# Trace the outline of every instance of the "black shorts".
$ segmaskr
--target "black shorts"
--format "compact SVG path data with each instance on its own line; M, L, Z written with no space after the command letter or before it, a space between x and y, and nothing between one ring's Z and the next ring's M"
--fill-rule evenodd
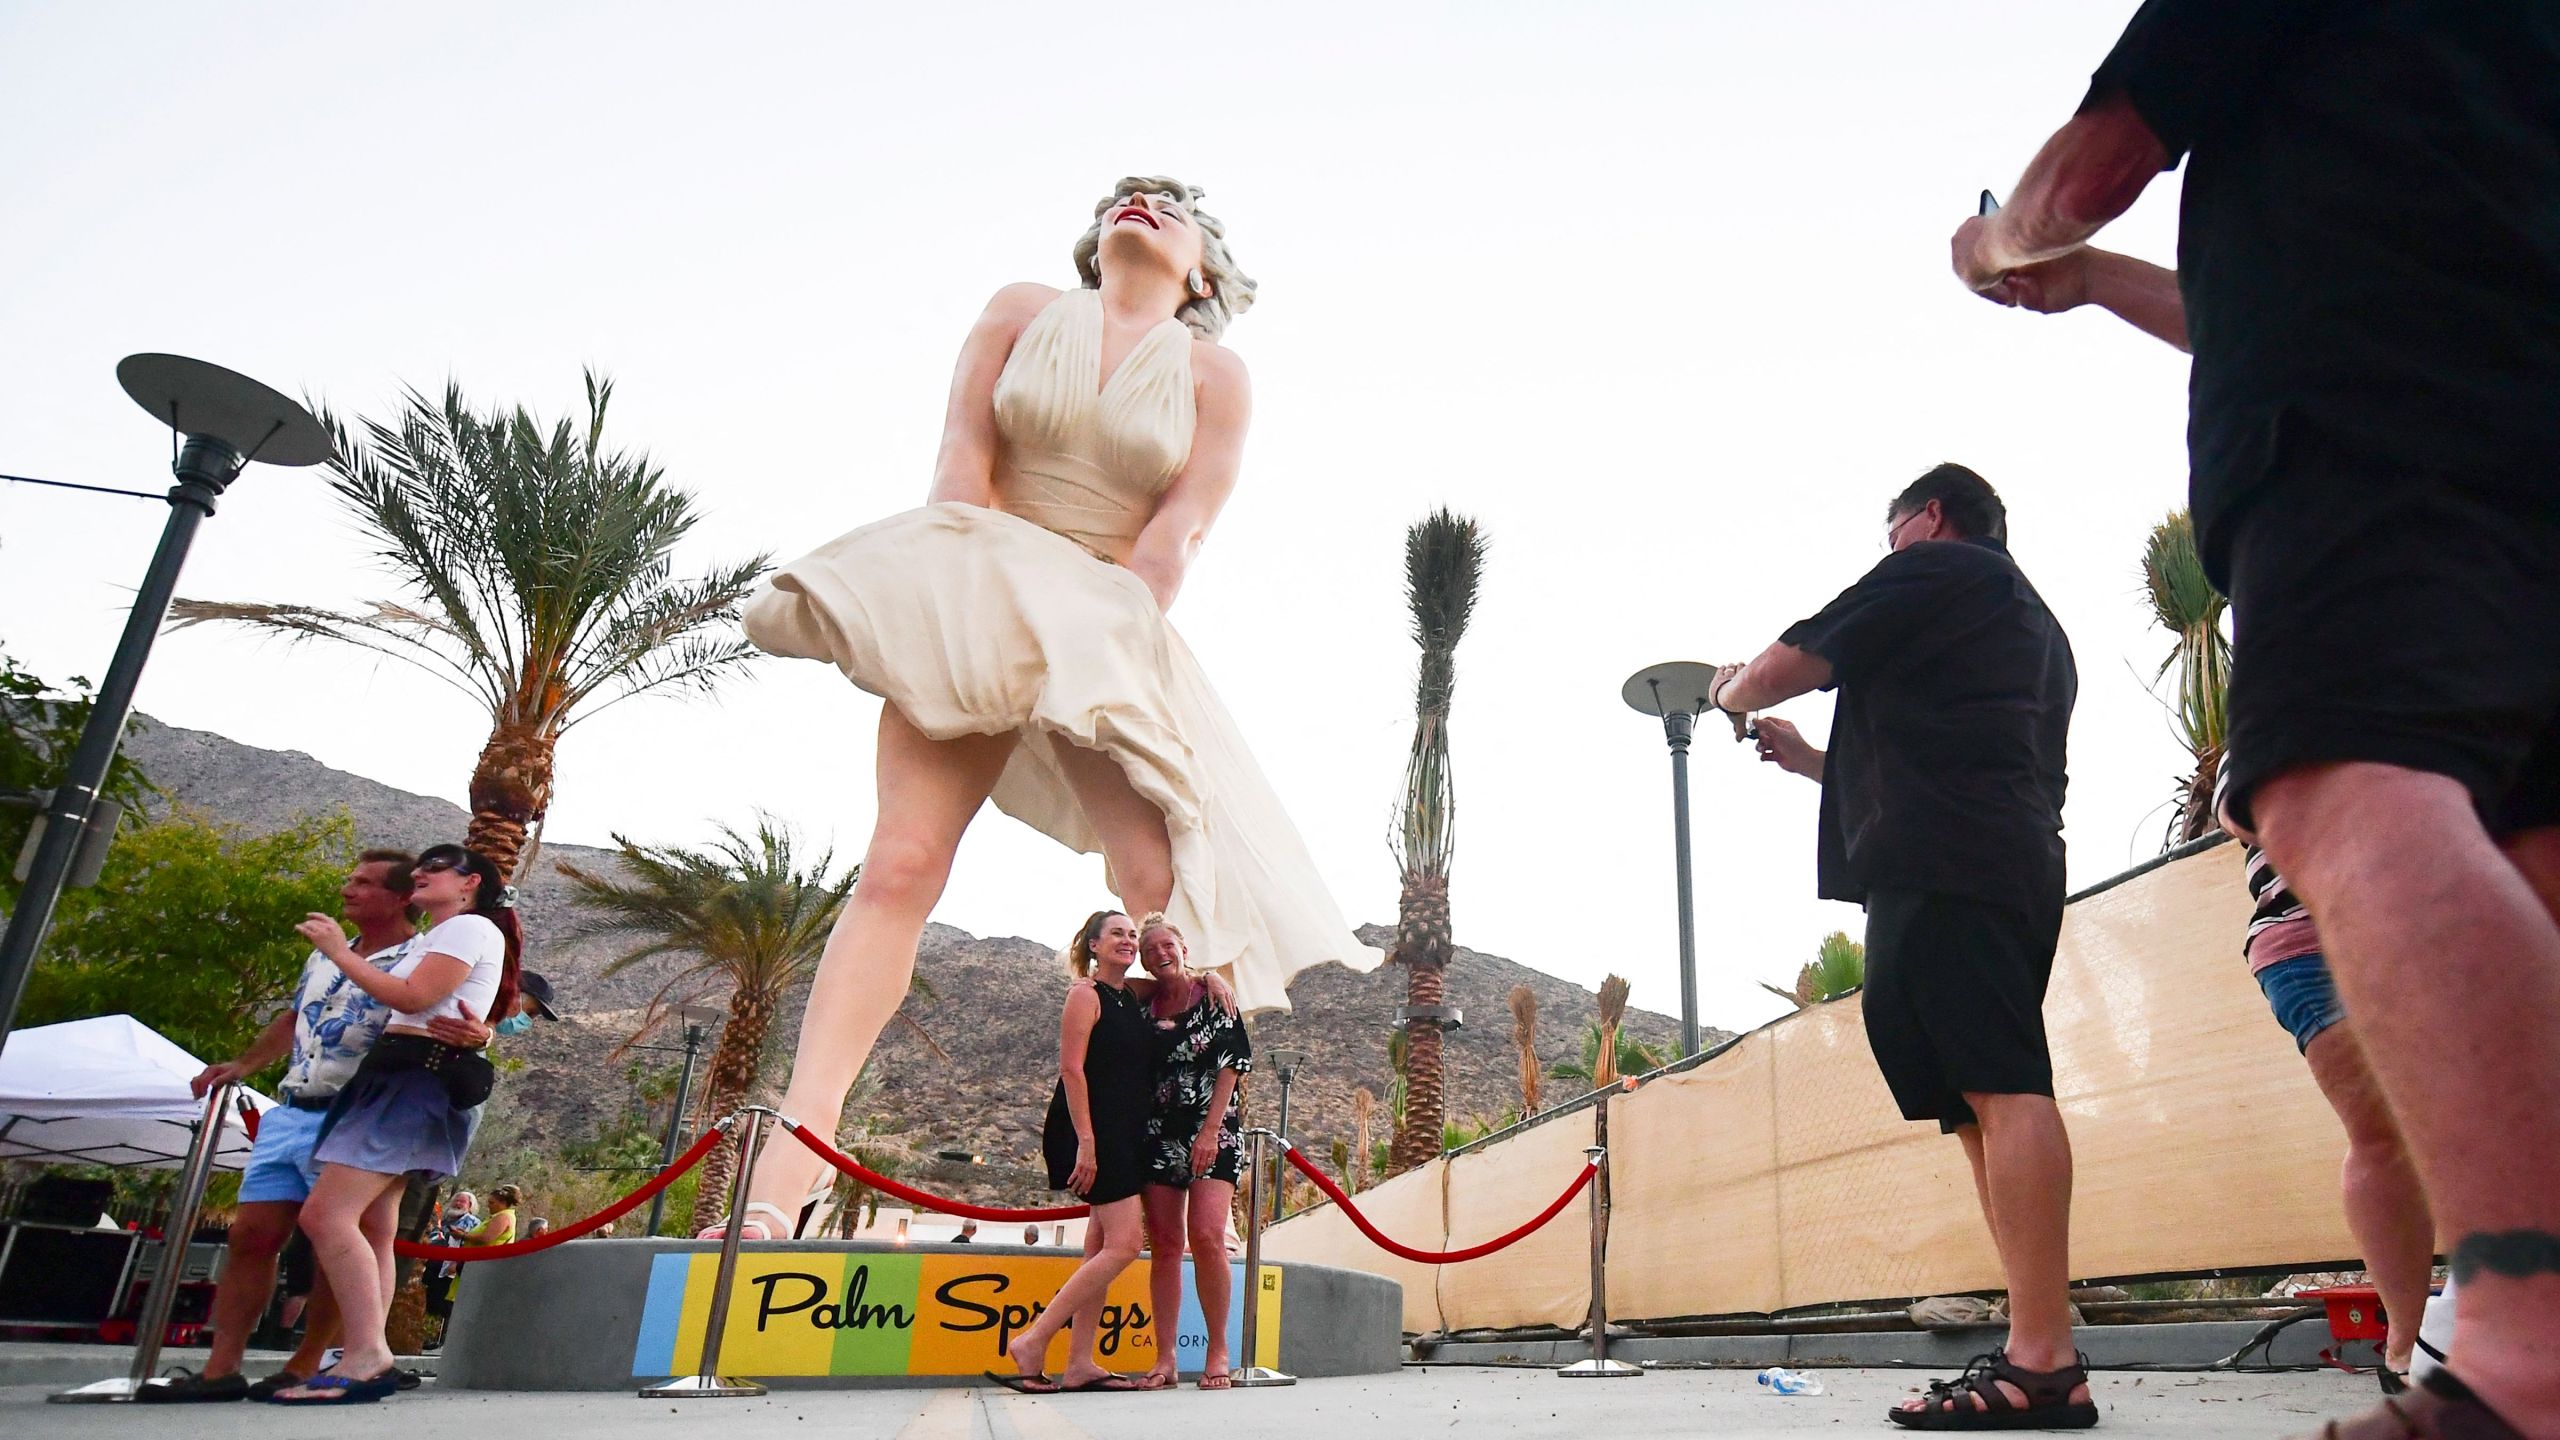
M2560 486L2492 485L2376 467L2316 435L2287 431L2262 489L2204 540L2208 553L2227 553L2236 642L2229 717L2232 813L2248 824L2248 796L2263 781L2307 764L2372 761L2451 777L2466 787L2486 825L2497 835L2560 823Z
M2053 1095L2053 1079L2042 1009L2059 935L2063 898L2032 914L2008 905L1935 892L1875 888L1867 897L1864 1015L1870 1047L1905 1119L1937 1120L1945 1133L1976 1122L1966 1093Z

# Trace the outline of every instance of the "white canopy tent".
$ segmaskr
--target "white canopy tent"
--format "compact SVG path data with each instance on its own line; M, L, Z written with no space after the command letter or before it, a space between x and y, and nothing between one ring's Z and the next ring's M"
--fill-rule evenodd
M0 1052L0 1159L138 1167L176 1167L186 1162L205 1103L190 1094L189 1083L206 1064L130 1015L113 1015L32 1028L10 1034ZM225 1113L214 1166L235 1171L246 1165L251 1146L249 1130L236 1106ZM274 1102L243 1087L236 1091L245 1105L263 1113Z

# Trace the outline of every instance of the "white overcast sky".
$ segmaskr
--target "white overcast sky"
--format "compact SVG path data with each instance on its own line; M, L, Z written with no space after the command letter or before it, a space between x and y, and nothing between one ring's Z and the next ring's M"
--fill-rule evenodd
M1172 173L1204 186L1262 300L1227 336L1253 371L1257 408L1241 487L1175 611L1354 920L1391 919L1397 884L1383 840L1411 723L1400 545L1406 523L1443 502L1483 521L1493 549L1456 696L1458 938L1586 983L1623 972L1641 1006L1677 1012L1667 763L1658 728L1618 700L1622 679L1654 660L1744 658L1877 559L1887 496L1940 458L1982 470L2010 502L2016 553L2073 636L2082 676L2067 820L2075 885L2152 853L2179 753L2145 684L2168 640L2149 627L2135 568L2145 529L2184 497L2184 359L2096 312L2039 320L1972 300L1947 275L1946 235L2070 113L2132 3L1481 3L1431 5L0 5L0 472L157 489L168 442L114 385L115 360L143 349L200 355L353 413L388 414L404 383L572 412L586 364L617 379L614 438L652 451L704 509L686 561L803 549L922 499L956 344L991 291L1013 279L1072 284L1068 253L1096 198L1122 173ZM870 824L874 701L811 662L770 661L718 702L636 701L568 735L550 835L684 842L764 806L857 854ZM139 698L152 714L458 801L486 723L460 695L367 656L196 630L163 638ZM1861 918L1812 898L1816 789L1712 741L1694 759L1703 1017L1737 1029L1778 1008L1752 981L1786 982L1823 933ZM102 671L165 512L159 504L0 485L0 643L48 677ZM315 472L256 468L201 533L181 593L341 605L384 592ZM1100 867L989 811L970 835L939 918L976 932L1060 938L1100 895ZM2109 242L2161 260L2172 252L2177 178L2164 176ZM1789 707L1821 734L1827 699Z

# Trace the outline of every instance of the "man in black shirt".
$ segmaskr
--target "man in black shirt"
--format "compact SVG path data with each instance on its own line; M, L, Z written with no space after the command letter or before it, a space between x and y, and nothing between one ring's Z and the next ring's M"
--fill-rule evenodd
M2048 313L2094 302L2192 353L2192 506L2208 571L2234 600L2232 816L2257 837L2316 917L2350 1016L2411 1146L2462 1286L2454 1370L2403 1403L2408 1427L2560 1440L2560 870L2560 6L2549 0L2150 0L2100 67L2078 115L2045 143L2004 211L1955 232L1955 270L1989 299ZM2087 247L2087 241L2180 158L2189 158L2176 274ZM2405 1422L2398 1411L2366 1417L2340 1434L2396 1438Z
M1893 1413L1899 1423L1925 1428L2027 1408L2052 1427L2096 1423L2072 1339L2067 1264L2071 1154L2053 1089L2042 1007L2063 914L2065 749L2077 678L2067 637L2006 550L2005 509L1989 485L1966 467L1944 463L1911 484L1887 507L1887 558L1815 616L1797 624L1750 664L1720 669L1713 703L1738 717L1817 688L1839 688L1829 752L1816 750L1784 719L1758 720L1761 757L1821 783L1818 893L1867 907L1865 1022L1871 1048L1903 1114L1961 1137L2010 1287L2011 1333L2005 1360Z

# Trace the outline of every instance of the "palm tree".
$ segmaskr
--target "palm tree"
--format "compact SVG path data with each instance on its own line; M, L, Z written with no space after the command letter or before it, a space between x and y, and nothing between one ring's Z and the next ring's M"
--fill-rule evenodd
M1486 541L1477 523L1442 508L1409 527L1406 548L1407 595L1414 638L1421 651L1416 688L1416 726L1391 846L1399 862L1402 882L1394 958L1407 970L1409 1008L1432 1009L1446 1004L1444 973L1453 946L1448 885L1453 846L1454 793L1451 773L1448 722L1454 685L1454 656L1476 605ZM1437 1020L1408 1020L1407 1095L1391 1152L1398 1170L1420 1165L1439 1154L1445 1107L1443 1036Z
M832 849L803 865L790 828L761 814L752 836L725 825L709 847L645 846L616 834L621 877L594 873L564 862L558 865L584 912L572 926L573 935L631 935L642 942L604 967L607 977L661 955L680 954L686 961L659 989L633 1041L637 1042L673 1011L673 1001L726 986L729 1016L712 1055L700 1113L715 1117L733 1113L756 1083L772 1021L790 991L806 983L859 873L859 866L832 877ZM694 1209L697 1228L715 1222L724 1204L735 1153L723 1146L706 1158ZM834 1129L833 1117L797 1117Z
M1760 987L1802 1009L1839 998L1864 985L1864 944L1837 930L1820 941L1816 959L1800 969L1793 990L1783 990L1763 982Z
M1517 1056L1522 1098L1522 1115L1535 1115L1541 1108L1540 1080L1541 1070L1536 1051L1537 998L1535 992L1525 984L1516 984L1508 994L1509 1007L1513 1018L1513 1040Z
M2215 828L2214 793L2227 738L2227 703L2232 652L2222 624L2228 604L2207 578L2198 550L2190 511L2178 510L2154 528L2146 544L2141 568L2156 622L2177 637L2155 676L2155 683L2175 670L2178 674L2168 704L2175 733L2191 755L2194 768L2178 785L2171 844L2193 840Z
M179 600L173 610L178 627L221 620L296 639L326 639L366 648L416 666L470 696L489 714L491 730L470 778L468 842L512 877L553 797L556 745L566 729L620 700L655 691L710 691L749 661L754 649L732 628L742 599L771 562L766 554L677 580L670 556L698 519L691 494L671 486L647 454L606 449L602 438L612 383L589 371L584 433L564 418L546 434L525 409L473 411L453 383L438 403L411 389L395 426L366 419L367 441L352 441L340 420L321 410L337 441L328 467L331 488L404 594L346 613L290 603Z

